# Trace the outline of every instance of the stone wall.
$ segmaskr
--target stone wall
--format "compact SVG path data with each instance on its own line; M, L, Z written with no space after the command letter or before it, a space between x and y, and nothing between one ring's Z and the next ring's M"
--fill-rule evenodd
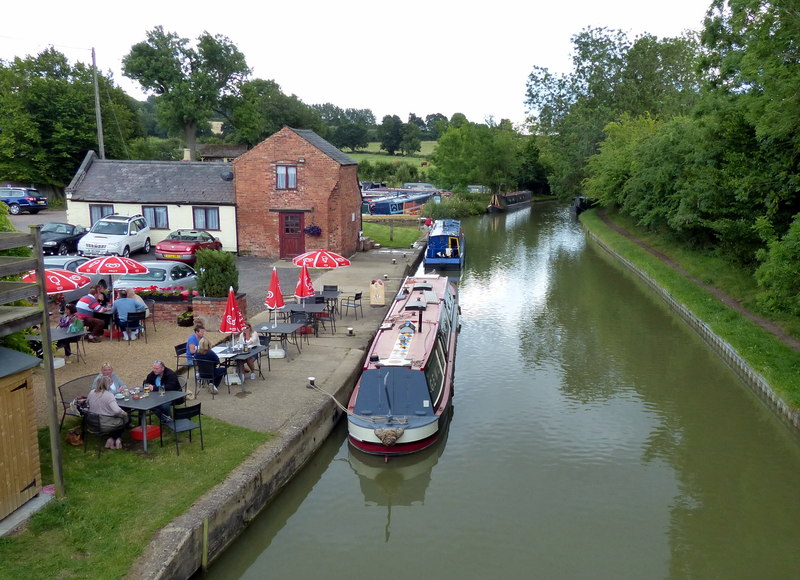
M227 298L194 297L191 301L172 302L156 301L153 314L156 324L177 324L177 316L191 307L193 311L195 319L201 319L207 328L214 330L218 329L227 303ZM248 318L247 312L246 293L237 294L237 302L244 318Z

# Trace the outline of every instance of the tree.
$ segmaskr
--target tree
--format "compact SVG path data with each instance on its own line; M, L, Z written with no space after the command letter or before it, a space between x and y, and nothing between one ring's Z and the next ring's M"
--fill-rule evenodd
M397 115L385 115L381 124L378 128L378 137L381 143L381 148L386 151L390 155L394 155L400 148L402 139L403 123Z
M368 129L376 124L376 119L373 113L370 109L357 109L349 108L344 111L344 117L346 121L353 124L360 125Z
M403 155L411 155L417 152L421 149L421 131L418 125L410 122L402 126L402 137L399 148Z
M447 128L448 122L447 118L440 113L426 115L425 122L428 132L428 138L432 140L438 140Z
M366 148L368 144L368 131L365 126L353 123L348 123L335 129L331 138L332 144L339 148L343 148L347 147L353 151L360 149Z
M238 94L240 86L250 72L243 54L224 36L212 36L205 31L198 39L196 48L189 47L188 39L180 38L174 33L166 33L160 25L147 33L147 40L136 44L123 59L123 75L139 82L144 89L157 94L157 109L159 121L171 130L182 132L193 159L196 152L196 138L198 126L207 123L215 111L220 110L225 97Z

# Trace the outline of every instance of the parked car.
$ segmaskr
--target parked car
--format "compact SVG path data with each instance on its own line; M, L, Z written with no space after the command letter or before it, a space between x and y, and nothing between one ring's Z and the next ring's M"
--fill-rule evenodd
M40 211L48 208L48 202L46 196L41 196L36 189L28 188L5 186L7 187L0 187L0 198L8 207L9 214L17 215L24 211L36 214Z
M154 253L157 260L172 260L192 264L196 263L196 251L203 249L218 250L222 249L222 243L209 232L202 230L177 230L172 232L163 240L155 245Z
M114 281L114 289L145 288L168 289L175 289L182 286L184 290L193 290L196 286L196 273L193 268L181 262L180 261L144 261L140 263L147 267L149 272L141 274L124 274Z
M41 229L41 236L44 255L52 255L56 254L63 255L77 251L78 241L87 233L84 227L66 223L58 222L51 222L44 225Z
M141 215L128 216L116 214L107 215L95 222L91 229L78 243L78 251L81 255L92 256L119 255L127 257L132 253L141 250L145 253L149 253L151 247L150 234L150 228L145 218Z
M43 264L45 268L57 268L67 270L73 272L77 272L77 267L90 260L89 258L78 256L60 256L43 256ZM80 289L74 290L64 293L64 299L66 303L74 302L88 293L88 289L91 285L98 284L104 288L108 287L109 276L102 274L84 274L91 279L90 284Z

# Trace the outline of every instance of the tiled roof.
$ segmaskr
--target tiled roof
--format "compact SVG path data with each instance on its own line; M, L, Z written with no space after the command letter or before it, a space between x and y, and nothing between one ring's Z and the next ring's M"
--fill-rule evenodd
M221 162L216 163L173 161L136 161L102 160L91 150L66 190L74 201L133 203L146 203L235 205L232 164Z
M341 165L354 165L358 163L355 160L334 146L311 130L295 129L292 128L291 130Z

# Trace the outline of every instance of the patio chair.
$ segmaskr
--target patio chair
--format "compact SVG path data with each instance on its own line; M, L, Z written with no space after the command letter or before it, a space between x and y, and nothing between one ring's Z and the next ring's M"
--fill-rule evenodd
M146 315L145 311L129 312L125 326L130 338L130 329L137 329L140 335L144 337L146 344L147 342L147 336L146 329L144 325ZM120 331L118 338L119 342L122 338L122 329L119 325L119 321L115 317L115 326L119 327ZM128 339L129 344L132 342Z
M144 299L145 304L150 313L150 316L145 318L145 325L148 321L150 323L154 331L156 331L155 318L155 308L156 304L155 300L151 299Z
M195 371L195 391L194 396L197 397L197 393L199 388L207 385L212 394L212 401L215 397L215 393L213 388L214 384L214 380L217 376L216 372L217 368L225 368L225 364L219 364L212 361L197 359L196 358L194 367ZM230 395L230 386L228 383L228 392Z
M80 377L67 382L62 385L58 386L59 394L63 408L63 412L60 424L60 429L62 428L66 415L70 415L78 417L82 417L82 415L74 403L78 397L85 397L91 389L94 380L97 373Z
M297 331L300 336L305 338L305 342L309 345L309 335L313 334L318 337L318 323L315 316L309 314L304 312L299 311L291 313L290 321L293 323L299 323L304 325Z
M201 450L205 449L204 448L201 414L201 403L196 404L184 407L173 407L172 412L172 419L161 421L161 444L163 448L163 433L165 427L170 429L175 433L176 454L180 455L179 446L179 433L185 432L189 432L189 441L192 442L192 431L198 428L200 432ZM190 419L197 417L197 424Z
M340 305L344 311L343 316L346 316L352 307L356 320L358 320L358 310L360 310L363 319L363 313L362 298L363 292L356 292L355 294L343 298Z
M258 358L259 370L260 375L261 373L261 358L266 358L268 365L268 371L271 371L271 365L269 353L270 342L270 338L267 336L260 335L259 340L261 345L266 347L265 350L260 353Z
M176 371L181 365L181 357L183 357L183 365L186 366L187 362L186 353L187 347L185 342L174 346L175 353L176 357Z
M84 443L84 453L86 452L88 445L88 436L91 435L98 439L97 457L99 458L104 446L105 441L108 437L110 431L103 429L100 419L100 415L93 413L86 413L82 415L82 435Z

